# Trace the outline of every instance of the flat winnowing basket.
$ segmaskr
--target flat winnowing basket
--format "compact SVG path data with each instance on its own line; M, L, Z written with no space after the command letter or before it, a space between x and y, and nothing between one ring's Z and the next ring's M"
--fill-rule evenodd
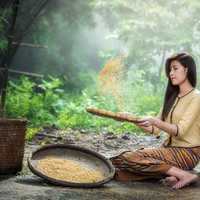
M134 122L134 123L138 121L139 119L139 117L137 117L132 114L127 114L127 116L122 115L120 112L116 112L108 111L103 109L93 108L86 108L86 111L92 114L97 115L103 117L111 118L118 121Z
M21 170L22 169L22 165L24 153L25 135L26 129L26 125L27 121L24 119L12 119L0 118L0 174L8 174L15 173Z
M112 180L115 173L115 169L112 164L111 161L106 158L102 155L94 151L84 147L74 145L58 144L52 144L50 145L46 145L36 150L28 160L28 165L31 171L38 176L50 183L57 185L74 187L87 188L98 187ZM87 173L84 176L85 170L84 173L79 173L75 171L70 167L75 162L80 166L80 171L82 167L89 169L91 173L95 171L96 172L100 172L103 176L99 179L88 180L88 176L92 175ZM71 161L66 163L70 164L68 166L63 162L62 162L65 166L64 172L59 168L62 168L59 163L59 160L65 161ZM47 159L49 159L48 166L43 167L43 170L40 166L40 162ZM72 178L74 175L74 180L69 179L71 175ZM82 178L77 177L78 173ZM65 176L67 173L69 176ZM53 160L48 158L53 158ZM60 175L62 176L55 176Z

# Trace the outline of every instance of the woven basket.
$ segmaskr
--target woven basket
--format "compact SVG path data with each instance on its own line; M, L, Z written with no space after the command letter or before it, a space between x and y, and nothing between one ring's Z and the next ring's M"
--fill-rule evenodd
M0 118L0 174L10 174L15 173L19 171L21 172L24 153L25 135L26 129L26 125L27 121L24 119L12 119Z

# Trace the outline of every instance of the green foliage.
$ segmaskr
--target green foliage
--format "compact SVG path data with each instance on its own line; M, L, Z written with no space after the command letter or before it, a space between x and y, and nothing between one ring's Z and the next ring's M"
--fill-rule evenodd
M7 41L8 40L3 39L1 40L0 41L0 51L2 51L2 52L6 49L8 44Z
M26 131L26 140L31 141L34 136L42 129L40 128L38 128L28 127Z
M25 117L30 121L32 126L37 126L47 124L52 124L56 119L55 115L57 111L57 106L58 101L62 98L62 90L60 89L61 83L59 79L50 77L48 81L43 81L38 87L43 89L42 93L35 93L36 84L26 77L22 77L17 81L9 81L9 84L6 105L6 109L8 117Z
M39 129L34 127L40 127L48 124L50 125L54 124L60 128L80 128L91 129L99 131L104 129L118 133L127 132L141 132L141 130L132 124L117 122L113 120L94 116L86 112L86 107L95 107L114 111L118 110L116 103L110 96L103 96L97 93L97 91L94 86L89 87L81 92L81 94L73 93L68 93L62 89L63 82L60 79L51 77L47 80L42 80L40 84L37 84L26 77L22 77L18 80L9 81L8 94L8 98L6 104L7 116L16 118L17 117L24 117L28 119L29 123L29 127L27 135L27 139L30 140ZM151 114L155 115L160 107L160 94L150 95L151 91L150 86L146 88L141 83L131 87L134 88L134 92L131 92L128 98L135 99L133 104L129 103L127 107L126 107L129 112L136 113L139 115L147 115ZM41 90L38 92L38 88Z
M91 0L87 1L77 0L72 2L70 1L61 0L58 2L52 2L48 4L47 10L34 25L31 34L28 34L26 40L35 44L47 45L49 47L41 54L33 53L34 57L34 62L38 62L31 70L46 74L53 74L59 78L50 77L36 84L29 79L24 77L19 80L9 82L8 97L6 105L7 115L11 117L26 117L30 122L30 127L42 126L45 124L55 124L61 128L65 128L69 127L76 128L90 128L99 130L105 128L108 130L117 132L130 131L140 131L137 127L129 123L122 123L90 115L85 110L86 107L92 106L115 111L119 110L113 96L103 96L97 92L95 84L96 75L107 60L120 54L119 52L125 50L126 54L125 64L127 68L124 79L121 84L122 88L121 93L123 97L124 104L120 111L124 111L131 112L139 116L150 115L156 115L160 108L163 100L166 81L164 77L164 63L167 56L179 51L187 51L193 54L197 62L197 67L200 62L199 53L200 25L199 21L200 1L196 0L171 1L157 0L146 0L142 1L136 0L115 0L111 1L103 0ZM5 22L4 17L0 15L0 51L6 49L7 44L3 35Z
M199 42L200 36L200 27L199 18L200 2L197 0L170 1L158 0L143 1L135 0L116 0L112 1L102 0L90 0L86 1L78 0L72 2L70 1L61 0L57 1L51 1L46 8L49 12L44 12L33 26L31 30L31 34L28 34L26 39L30 42L47 46L48 48L43 51L31 51L34 58L34 65L31 70L44 74L63 75L65 88L69 90L82 90L89 85L90 76L88 76L87 82L84 76L86 75L85 71L93 70L98 71L108 58L119 54L124 50L127 55L126 66L134 66L135 71L142 71L141 79L152 85L154 94L159 92L159 85L163 84L162 79L164 66L164 62L167 56L179 51L187 51L195 56L197 63L200 63L200 59L198 55L200 54ZM0 41L0 46L5 46Z

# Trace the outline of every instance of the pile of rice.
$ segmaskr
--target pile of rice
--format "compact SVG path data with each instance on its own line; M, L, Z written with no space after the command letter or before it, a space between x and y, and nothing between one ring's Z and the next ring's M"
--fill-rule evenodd
M82 167L80 163L73 160L69 160L53 157L46 157L46 158L39 160L38 163L37 167L39 171L40 171L45 175L52 178L59 180L70 182L79 183L93 183L98 182L104 179L105 178L103 174L100 170L89 169L88 167L83 166Z

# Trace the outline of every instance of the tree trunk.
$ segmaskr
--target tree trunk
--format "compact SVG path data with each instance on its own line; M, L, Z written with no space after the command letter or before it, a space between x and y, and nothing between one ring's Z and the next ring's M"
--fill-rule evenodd
M44 7L45 7L49 0L36 0L38 1L33 0L32 10L27 9L26 11L27 13L31 13L29 18L27 19L22 16L21 18L24 18L21 20L27 20L22 30L20 29L18 33L17 31L17 27L18 27L16 22L18 18L19 9L22 4L23 1L17 0L11 0L9 1L4 1L3 7L1 8L10 7L11 4L12 12L13 10L12 15L10 19L10 27L7 32L8 38L8 45L6 53L5 53L1 62L0 67L4 69L1 74L1 78L2 82L0 85L0 93L1 97L0 102L0 115L1 117L5 116L5 109L6 91L8 80L8 69L13 58L23 38L27 33L29 28L33 23L36 18Z
M17 17L19 5L19 0L15 0L13 3L12 8L11 25L9 29L8 30L8 43L7 50L5 56L2 61L1 66L1 67L5 69L2 72L2 87L0 92L1 92L0 112L0 116L3 117L5 116L5 112L4 108L6 95L6 91L8 79L8 71L9 61L10 55L12 51L12 43L14 35L14 31Z

